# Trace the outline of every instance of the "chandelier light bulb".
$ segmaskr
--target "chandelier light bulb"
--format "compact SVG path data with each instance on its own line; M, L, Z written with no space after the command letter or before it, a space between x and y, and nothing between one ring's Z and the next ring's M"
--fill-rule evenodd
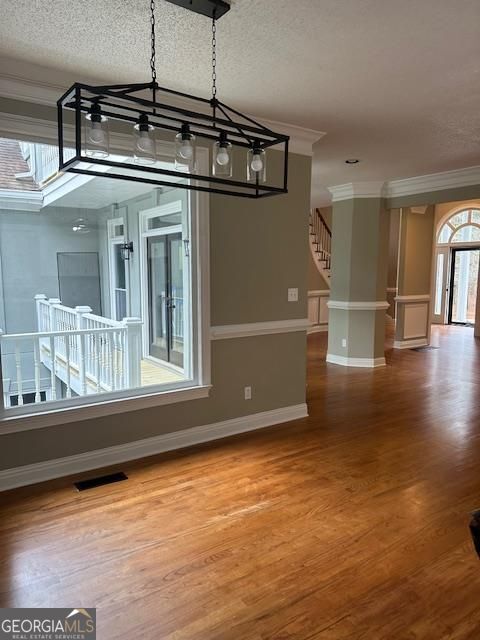
M138 121L134 126L134 138L133 153L134 161L138 164L146 165L149 164L154 164L156 160L156 148L154 134L154 127L149 122L147 114L140 114Z
M187 139L188 140L183 140L181 145L180 146L179 151L180 155L183 159L190 160L192 159L193 155L193 147L191 141Z
M219 165L224 166L228 164L230 159L229 156L228 152L226 148L220 148L217 154L216 159L216 160Z
M191 133L189 125L185 122L181 127L180 131L175 137L175 170L184 172L187 171L193 172L195 170L196 162L196 158L195 135Z
M260 155L258 154L254 154L252 158L251 165L251 167L254 172L258 172L262 171L263 167L263 161Z
M91 157L102 158L108 157L109 151L109 147L108 124L107 119L102 113L100 105L96 102L91 104L87 114L85 116L85 154Z
M221 131L217 140L213 143L212 152L212 176L225 177L225 178L232 177L233 165L232 148L232 144L228 139L227 132Z
M140 131L138 140L137 145L138 149L143 152L149 154L153 153L154 149L154 144L149 131Z
M101 145L105 144L106 140L106 136L105 132L102 127L102 123L93 121L89 134L89 140L92 144Z
M266 182L266 169L267 161L265 149L261 146L260 142L255 140L249 150L247 156L247 180L258 184Z

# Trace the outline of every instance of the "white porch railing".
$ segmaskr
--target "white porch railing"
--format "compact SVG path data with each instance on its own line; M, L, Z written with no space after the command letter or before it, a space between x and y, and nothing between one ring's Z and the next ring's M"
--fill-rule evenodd
M15 375L11 380L18 396L18 405L23 404L23 393L32 393L32 369L35 402L40 402L42 389L41 380L42 364L50 373L51 399L56 399L59 394L57 379L65 384L64 397L71 398L72 394L85 395L139 387L141 383L141 320L137 318L127 318L118 322L91 313L91 308L85 306L72 308L62 305L59 299L47 299L44 294L35 295L38 332L19 334L6 334L1 336L2 351L8 350L14 355ZM25 386L25 380L29 378L29 385Z

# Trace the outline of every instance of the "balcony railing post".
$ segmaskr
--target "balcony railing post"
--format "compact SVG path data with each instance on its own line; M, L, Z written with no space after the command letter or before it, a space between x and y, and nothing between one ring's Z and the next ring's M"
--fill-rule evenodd
M85 334L77 335L77 343L76 347L78 355L79 376L82 393L82 395L86 395L87 391L86 378L86 362L88 345L86 348L87 340ZM86 328L86 324L84 316L92 312L91 306L76 306L75 308L77 329L81 330Z
M56 319L54 305L58 305L61 304L61 300L58 298L52 298L48 299L49 310L50 324L50 331L56 331L59 329L56 325Z
M123 318L123 323L126 328L126 352L125 356L126 360L124 369L126 372L126 388L135 388L141 386L141 358L142 354L141 345L141 335L142 323L141 319L133 317Z
M35 301L37 320L37 327L40 332L48 330L48 328L44 326L42 311L43 303L48 300L46 294L38 294L34 296Z

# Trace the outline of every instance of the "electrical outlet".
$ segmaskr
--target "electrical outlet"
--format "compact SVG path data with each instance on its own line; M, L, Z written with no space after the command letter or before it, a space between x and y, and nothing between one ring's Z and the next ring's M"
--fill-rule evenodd
M298 302L298 288L288 288L288 302Z
M244 389L244 394L245 400L251 400L252 398L252 390L251 386L246 386Z
M347 341L344 337L342 340L342 347L345 348L347 347Z

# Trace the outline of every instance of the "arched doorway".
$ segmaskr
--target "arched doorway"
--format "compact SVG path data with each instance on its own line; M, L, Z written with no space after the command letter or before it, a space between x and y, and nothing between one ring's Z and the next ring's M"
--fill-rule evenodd
M436 239L434 304L432 319L434 323L445 324L475 325L480 254L480 207L478 208L466 208L454 210L440 221Z

